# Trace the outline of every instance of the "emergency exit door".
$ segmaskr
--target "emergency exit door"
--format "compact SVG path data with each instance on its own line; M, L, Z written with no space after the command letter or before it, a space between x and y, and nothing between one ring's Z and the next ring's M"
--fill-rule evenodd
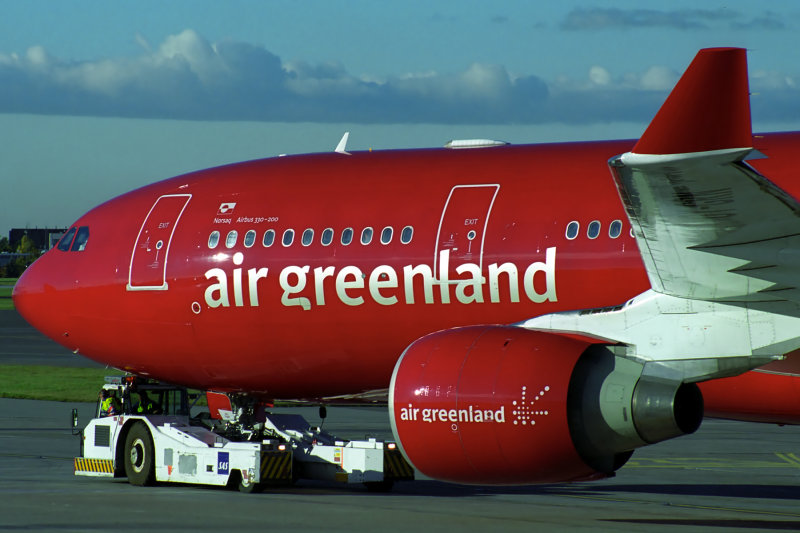
M164 195L158 198L144 219L133 249L130 265L129 274L128 290L166 290L168 286L166 280L166 271L170 245L175 229L186 206L191 198L191 194L177 194L175 195Z
M441 216L434 259L434 271L438 274L440 251L449 250L449 272L453 274L458 266L465 263L477 264L482 270L484 236L493 204L500 187L500 184L481 184L477 185L460 185L452 187Z

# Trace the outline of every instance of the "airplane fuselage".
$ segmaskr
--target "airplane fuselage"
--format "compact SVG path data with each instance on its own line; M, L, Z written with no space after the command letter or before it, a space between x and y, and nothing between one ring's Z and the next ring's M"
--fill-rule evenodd
M508 324L556 311L619 305L650 286L634 239L606 163L609 158L632 148L630 140L453 150L443 149L292 156L241 163L184 175L135 190L93 209L73 225L88 228L89 237L81 251L52 250L38 261L59 266L47 270L48 309L36 310L48 334L77 353L118 368L203 389L250 391L270 398L327 396L386 388L397 358L412 341L432 331L470 324ZM800 135L780 134L757 138L757 147L770 158L755 164L769 166L769 175L790 192L793 187L781 165Z

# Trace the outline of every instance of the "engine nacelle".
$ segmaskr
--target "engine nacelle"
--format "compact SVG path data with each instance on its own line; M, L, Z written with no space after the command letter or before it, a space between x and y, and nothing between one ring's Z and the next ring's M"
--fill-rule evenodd
M407 348L394 369L389 395L392 430L407 459L428 477L460 483L517 484L557 482L608 476L624 464L636 447L696 430L703 416L702 399L696 386L643 377L640 364L615 356L609 348L551 333L530 331L512 326L476 326L443 331L421 338Z

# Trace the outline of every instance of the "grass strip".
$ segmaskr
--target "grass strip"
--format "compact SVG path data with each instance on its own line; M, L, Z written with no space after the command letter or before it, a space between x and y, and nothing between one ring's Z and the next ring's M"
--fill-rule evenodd
M18 278L0 278L0 310L14 310L13 300L11 298L12 290Z
M0 365L0 398L10 398L73 402L95 402L104 381L105 376L125 374L117 369L106 369L71 367L61 367L38 365Z
M111 368L100 368L63 367L39 365L0 365L0 398L7 398L41 400L68 402L95 402L107 376L125 375L125 372ZM207 402L204 393L190 388L189 393L204 394L196 404L198 406L206 406Z

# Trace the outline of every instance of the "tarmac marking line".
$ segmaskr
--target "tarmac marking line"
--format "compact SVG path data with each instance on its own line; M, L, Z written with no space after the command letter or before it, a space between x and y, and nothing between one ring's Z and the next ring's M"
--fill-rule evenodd
M800 458L798 458L796 454L792 453L777 453L776 451L775 455L785 461L785 463L795 468L800 468Z
M677 469L686 468L744 468L748 469L763 468L784 468L788 466L800 468L800 457L792 453L785 454L774 453L781 461L750 459L728 459L700 457L666 458L662 459L640 458L631 460L622 468L673 468Z
M714 506L691 504L687 504L668 502L663 502L633 498L619 498L590 495L567 494L568 497L580 499L601 501L619 503L632 503L661 505L689 509L717 511L731 512L796 518L800 518L800 513L796 513L732 507Z

